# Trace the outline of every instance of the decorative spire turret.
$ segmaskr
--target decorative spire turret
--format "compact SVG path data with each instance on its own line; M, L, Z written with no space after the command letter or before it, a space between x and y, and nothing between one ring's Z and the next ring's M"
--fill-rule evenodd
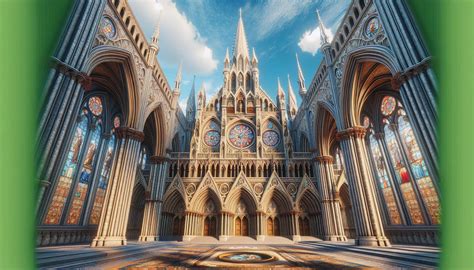
M324 45L329 44L329 40L327 35L325 31L326 29L322 20L320 16L319 10L317 10L317 15L319 23L321 39L321 45Z
M287 109L290 116L290 119L292 119L296 116L297 110L297 102L296 97L293 90L290 80L290 77L288 73L288 101L287 105L288 107Z
M283 88L281 86L280 80L278 76L277 93L277 100L279 108L283 111L286 110L285 105L285 94Z
M306 95L307 91L305 85L305 81L302 70L300 64L297 52L296 54L296 58L298 73L298 77L299 93L302 98Z
M159 45L160 27L160 23L161 11L160 14L158 16L158 21L157 21L153 35L152 34L150 45L149 44L150 49L149 53L147 57L147 62L149 66L152 66L154 64L154 60L159 50Z
M193 78L192 88L187 101L186 117L189 122L191 122L195 120L196 111L195 92L195 75Z
M230 62L229 51L227 47L226 52L226 53L224 61L224 68L227 69L230 67Z
M242 11L243 10L239 9L239 15L240 13L236 34L235 43L233 53L233 55L237 60L239 56L242 56L245 61L245 59L249 60L250 59L246 36L245 33L243 21L242 16Z
M178 69L175 81L175 84L174 91L178 91L178 92L180 91L180 87L182 79L182 61L181 61L179 66Z
M198 110L204 110L204 108L206 104L206 94L205 90L204 83L202 83L201 86L198 96Z
M258 62L258 58L256 56L255 50L256 49L252 48L252 64L255 68L257 66Z

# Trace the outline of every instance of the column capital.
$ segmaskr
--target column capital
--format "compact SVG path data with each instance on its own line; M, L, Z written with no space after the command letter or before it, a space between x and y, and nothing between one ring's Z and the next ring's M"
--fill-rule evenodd
M145 136L143 132L132 128L126 127L120 127L116 129L116 133L118 138L121 139L129 138L140 142L143 142Z
M153 164L160 164L170 161L170 159L164 156L154 156L150 157L150 163Z
M334 158L332 156L328 155L321 155L323 156L319 156L315 157L315 161L322 163L326 162L331 163L333 162Z
M359 138L363 138L365 135L367 131L368 130L364 127L360 126L353 126L355 127L348 128L344 130L337 132L336 137L337 140L339 141L348 139L352 137Z
M411 78L421 73L422 73L430 68L431 57L427 57L418 63L408 68L401 72L397 72L392 78L391 81L391 86L393 90L399 90L404 83Z

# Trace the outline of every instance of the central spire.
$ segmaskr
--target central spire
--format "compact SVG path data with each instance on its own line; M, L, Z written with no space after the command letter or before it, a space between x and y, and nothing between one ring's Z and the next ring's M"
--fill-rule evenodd
M242 56L245 60L245 58L250 59L249 54L246 36L245 34L244 25L242 17L242 9L239 9L239 19L236 34L235 43L234 47L233 54L236 59L240 56Z

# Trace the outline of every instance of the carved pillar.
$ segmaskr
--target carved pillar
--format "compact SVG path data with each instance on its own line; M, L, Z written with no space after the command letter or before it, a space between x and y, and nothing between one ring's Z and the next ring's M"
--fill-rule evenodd
M333 160L333 156L318 156L316 160L319 170L322 200L322 212L324 227L324 240L331 241L347 241L344 231L339 203L339 197L337 191L335 190L334 175L332 164Z
M95 39L96 32L106 1L92 0L90 1L75 1L67 23L53 57L53 67L50 69L41 100L41 117L38 124L37 143L37 157L39 161L37 175L40 183L37 209L39 215L46 211L46 206L43 197L48 195L48 190L59 166L64 146L70 139L74 131L75 120L80 109L82 102L84 91L89 89L91 81L89 76L85 73L86 55ZM89 16L82 16L85 12ZM42 204L42 209L38 208Z
M220 231L219 240L222 241L227 241L230 234L230 229L231 225L230 223L232 219L231 218L231 213L225 211L221 211L220 222Z
M116 130L116 135L118 140L117 149L117 157L114 162L113 171L110 177L109 182L96 237L92 242L91 246L95 247L125 245L127 244L126 233L134 182L135 182L138 159L140 152L140 145L144 138L144 133L127 127L121 127Z
M145 193L146 199L141 234L138 240L143 242L154 241L159 241L159 227L161 216L162 203L167 167L167 158L153 155L150 159L151 167L150 178L147 189Z
M193 213L186 211L185 216L185 226L184 230L183 241L190 241L193 237L193 230L196 225L193 220Z
M291 232L292 240L295 241L301 241L301 238L299 228L299 220L298 222L299 213L296 211L292 211L290 215Z
M379 208L376 199L372 176L369 166L364 137L366 129L362 127L353 127L337 133L336 137L340 142L341 148L344 155L344 159L347 179L349 183L350 195L354 217L357 237L356 240L356 245L379 246L390 246L389 240L385 237Z
M266 222L265 213L261 211L257 211L255 216L256 220L256 235L257 241L264 241L266 233L265 234Z

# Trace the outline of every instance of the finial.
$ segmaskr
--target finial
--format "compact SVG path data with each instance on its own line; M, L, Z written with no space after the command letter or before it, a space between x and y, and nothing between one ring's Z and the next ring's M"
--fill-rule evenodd
M323 22L320 16L319 9L316 10L320 28L320 30L322 44L330 43L328 41L328 37L325 32L325 27Z
M242 8L239 8L239 15L241 19L242 17Z

